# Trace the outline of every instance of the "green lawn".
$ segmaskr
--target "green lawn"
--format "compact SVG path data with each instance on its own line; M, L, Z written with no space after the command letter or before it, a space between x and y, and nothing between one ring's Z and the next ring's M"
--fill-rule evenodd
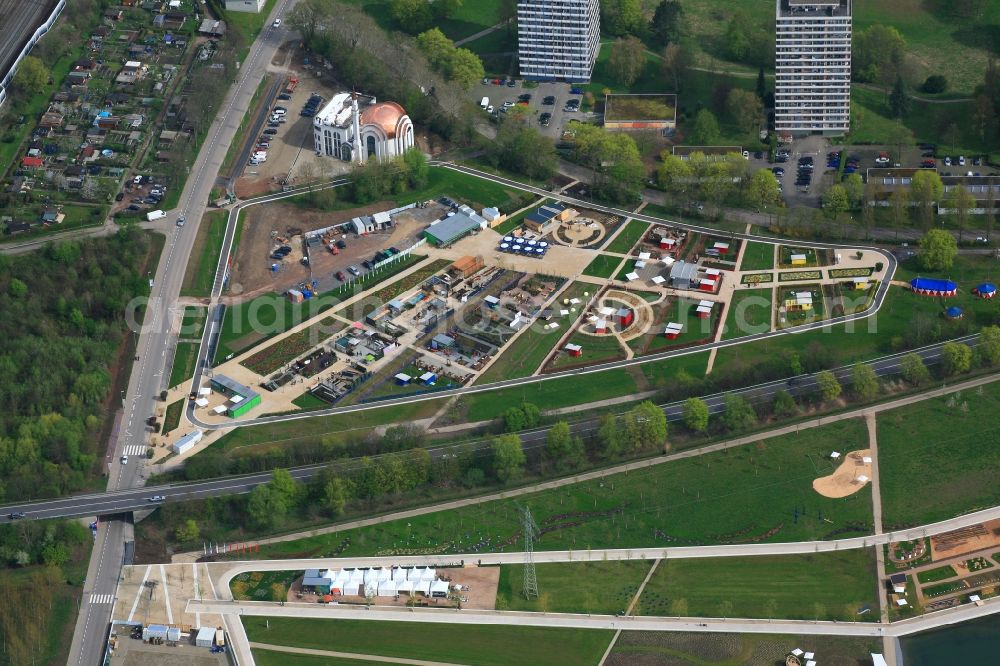
M642 581L652 565L651 561L612 562L598 561L574 563L545 563L536 565L539 597L529 601L522 596L524 565L502 565L498 590L498 609L505 607L517 611L611 614L624 611L637 591Z
M492 543L492 550L519 550L524 547L520 535L518 506L529 506L544 534L537 543L538 550L576 549L584 560L587 548L633 548L728 543L778 542L849 537L871 533L871 497L869 486L845 499L823 498L812 489L812 480L833 471L826 457L834 450L847 451L867 447L866 427L860 420L848 420L749 445L689 458L520 497L382 523L378 525L268 545L261 548L260 557L323 557L349 538L343 557L383 554L465 553L483 543Z
M770 618L816 620L878 621L877 610L858 616L857 611L866 605L878 609L875 559L872 549L856 549L846 551L800 555L710 558L702 559L668 559L661 561L641 596L636 614L705 617Z
M293 404L299 407L303 410L309 410L320 409L330 407L330 404L316 397L310 392L307 391L292 401Z
M818 253L814 248L798 247L786 245L780 245L778 252L778 260L779 268L811 268L820 265ZM791 254L805 254L805 264L793 266L791 262Z
M730 303L725 325L726 329L723 335L723 339L730 339L763 332L770 330L772 303L772 292L771 288L749 289L742 288L736 290ZM741 345L739 349L745 347Z
M651 306L654 312L654 321L647 333L630 341L629 345L637 355L657 353L672 348L708 341L721 312L721 305L716 305L713 309L712 316L708 319L699 319L696 314L697 300L668 296L666 302ZM684 328L677 338L672 340L667 338L664 333L667 324L674 322L682 324Z
M678 375L697 378L706 376L707 363L710 352L704 351L676 357L661 361L643 364L639 368L642 374L652 388L662 389L678 381Z
M823 660L819 663L850 665L870 663L870 653L881 652L881 639L875 638L805 635L742 634L626 631L620 635L612 651L608 664L669 664L673 666L771 666L784 663L788 653L797 647L803 650L813 652Z
M177 343L177 348L172 367L170 377L169 386L173 387L193 377L197 360L197 356L199 347L199 343L182 343Z
M747 245L739 269L741 271L770 270L774 268L774 245L755 241L750 241Z
M624 254L628 254L636 244L644 235L649 228L650 224L640 220L631 220L627 225L604 250L608 252Z
M256 664L260 666L372 666L372 660L341 658L297 654L259 649L253 648L252 653ZM385 663L399 663L390 661ZM346 651L337 649L340 652Z
M183 414L185 400L181 399L174 402L167 407L161 432L166 434L178 428Z
M181 291L181 296L202 297L210 296L225 236L229 212L225 210L206 211L199 229L186 270Z
M573 357L562 351L554 356L549 365L551 369L560 369L571 366L590 365L624 359L627 355L615 336L609 335L597 336L576 332L569 338L568 343L576 344L583 347L581 357Z
M181 330L178 337L185 339L200 339L203 334L206 321L207 309L199 306L185 306L183 316Z
M284 600L273 586L281 586L286 593L294 581L299 577L303 575L304 571L284 570L280 571L254 572L241 573L230 582L230 587L234 600L267 601L280 601Z
M919 572L917 575L919 582L925 584L947 579L958 575L952 566L947 565Z
M590 264L584 269L583 274L589 276L610 279L618 266L623 261L620 257L609 255L601 254L596 256Z
M377 621L309 619L243 616L242 620L250 641L326 650L338 649L331 646L331 637L341 636L346 639L340 644L347 652L408 658L431 658L436 661L484 666L508 666L513 663L536 664L539 655L545 655L545 663L554 666L574 666L597 663L610 642L613 631L530 627L394 622L391 627ZM387 640L387 632L391 633L391 640Z
M581 382L579 378L570 376L543 382L537 382L521 386L471 395L462 400L467 406L467 420L472 421L487 420L499 417L511 405L526 401L534 404L543 410L553 409L603 400L631 394L637 391L634 378L625 370L611 370L588 375L586 381Z
M1000 504L1000 486L996 482L996 471L1000 461L1000 384L993 383L975 390L938 398L878 415L878 427L880 476L886 529L929 523Z

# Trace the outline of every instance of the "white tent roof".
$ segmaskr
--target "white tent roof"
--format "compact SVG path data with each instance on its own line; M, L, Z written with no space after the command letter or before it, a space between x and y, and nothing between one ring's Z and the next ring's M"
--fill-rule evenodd
M865 475L861 475L857 477L857 481L862 484L868 482L869 478Z
M198 393L202 396L210 395L211 393L211 389L207 387L204 387L199 389Z
M698 304L698 306L703 307L708 307L710 308L714 306L714 302L709 300L700 300Z
M224 405L220 405L216 407L212 410L212 411L217 414L222 414L226 412L228 408Z
M611 307L605 307L601 307L597 310L600 315L605 316L611 316L615 313L615 309Z
M360 585L358 581L347 581L341 587L343 595L353 596L357 596L359 593L359 587Z
M863 456L862 460L864 464L871 464L873 459L869 456Z
M713 276L717 276L721 274L721 273L720 269L712 268L708 268L706 269L705 270L706 274Z
M663 263L667 266L671 266L676 260L672 257L667 256L662 258Z
M407 581L407 573L405 569L397 568L392 571L392 580L396 582Z
M395 582L391 581L382 581L378 583L377 596L384 597L389 597L397 595L397 587Z
M651 258L651 253L647 252L639 252L638 256L640 260L647 260Z
M883 655L878 653L870 653L873 662L873 666L888 666L888 665Z
M198 398L195 402L195 404L199 407L206 407L209 403L207 399L205 398Z
M637 269L641 269L646 267L646 261L644 260L638 260L637 262L636 260L634 267Z
M431 582L430 589L431 593L439 593L444 592L446 595L449 590L449 585L446 581L440 580L436 580Z
M837 459L841 457L841 453L837 452L838 451L834 451L830 453L830 458L835 459Z
M673 322L667 323L666 330L668 332L679 332L683 329L683 325L679 323Z
M796 656L800 656L803 654L803 650L800 649L800 648L796 648L791 651L791 655L792 654Z
M401 593L404 592L408 594L412 594L414 589L415 584L414 581L409 580L405 580L397 583L397 593Z
M431 580L425 580L423 581L413 581L413 592L419 592L426 596L430 596Z
M635 272L634 271L625 275L627 281L633 281L639 278L639 275Z
M652 282L659 285L663 283L667 280L661 276L657 275L652 278Z

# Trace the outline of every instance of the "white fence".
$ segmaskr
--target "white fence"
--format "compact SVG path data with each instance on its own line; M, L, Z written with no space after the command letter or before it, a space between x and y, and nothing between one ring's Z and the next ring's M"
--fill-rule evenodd
M0 104L1 106L7 98L6 88L10 83L20 63L27 55L40 38L50 30L66 6L66 0L59 0L49 17L42 25L38 27L32 36L25 45L0 82Z
M426 238L422 238L409 247L390 257L374 264L373 265L373 270L388 264L399 260L407 256L415 249L421 246L427 242Z

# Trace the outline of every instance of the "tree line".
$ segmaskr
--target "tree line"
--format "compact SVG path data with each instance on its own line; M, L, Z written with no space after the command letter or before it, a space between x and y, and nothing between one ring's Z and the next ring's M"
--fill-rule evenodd
M149 236L136 229L126 228L111 237L89 240L56 242L33 254L0 256L0 331L4 344L0 349L0 490L0 502L59 495L81 489L99 470L100 435L110 404L109 395L113 380L110 370L122 348L127 332L125 309L131 298L148 292L147 279L141 269L150 248Z

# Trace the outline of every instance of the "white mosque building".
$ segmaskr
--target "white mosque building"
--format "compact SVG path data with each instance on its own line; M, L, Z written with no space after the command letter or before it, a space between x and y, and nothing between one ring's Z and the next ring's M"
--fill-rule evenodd
M378 103L374 97L344 92L336 95L313 119L315 149L318 154L360 164L374 158L380 161L389 160L401 155L414 145L414 130L412 122L402 107L394 102Z

